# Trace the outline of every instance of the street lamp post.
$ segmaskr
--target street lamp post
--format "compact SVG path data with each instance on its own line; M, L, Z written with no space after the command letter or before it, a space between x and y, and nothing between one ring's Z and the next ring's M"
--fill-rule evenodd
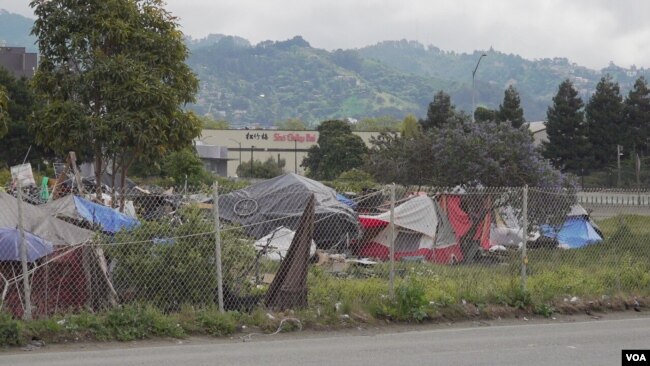
M251 145L250 149L251 153L250 168L250 178L253 178L253 154L255 146Z
M294 139L294 173L297 174L297 141L298 140Z
M239 154L239 163L238 167L241 166L242 160L242 152L241 143L238 141L232 138L230 138L228 139L238 144Z
M475 67L475 68L472 73L472 109L471 114L472 120L474 123L475 119L474 115L475 113L475 75L479 66L480 62L483 57L487 56L487 54L483 53L479 58Z

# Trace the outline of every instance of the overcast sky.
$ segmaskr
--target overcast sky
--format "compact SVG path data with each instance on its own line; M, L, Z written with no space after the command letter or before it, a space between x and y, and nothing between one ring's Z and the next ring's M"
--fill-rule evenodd
M501 52L518 54L527 59L565 57L578 64L598 69L606 66L611 61L620 66L650 67L650 0L369 0L167 0L168 10L179 17L183 32L195 38L212 33L241 36L255 43L266 40L287 40L299 34L314 47L328 49L364 47L385 40L414 40L449 51L468 52L493 48ZM27 0L0 0L0 8L33 17Z

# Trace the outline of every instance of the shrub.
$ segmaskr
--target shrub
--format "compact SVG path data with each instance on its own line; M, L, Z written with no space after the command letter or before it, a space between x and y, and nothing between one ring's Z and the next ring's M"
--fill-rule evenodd
M24 340L22 336L22 328L20 322L12 318L9 314L2 312L0 315L0 346L12 346L19 345L23 344Z

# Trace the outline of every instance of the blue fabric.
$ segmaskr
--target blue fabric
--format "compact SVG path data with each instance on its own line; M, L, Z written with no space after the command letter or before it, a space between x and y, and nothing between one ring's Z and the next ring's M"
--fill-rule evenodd
M354 201L346 197L341 194L337 193L336 196L336 197L338 201L347 205L352 208L356 209L357 205L358 204Z
M103 230L111 233L115 233L123 229L128 230L132 229L140 224L139 221L112 208L101 205L84 199L75 195L74 200L78 214L86 220L95 224L100 225Z
M560 244L564 244L570 248L579 248L589 244L601 242L603 239L598 233L587 219L582 217L569 217L557 233L555 231L550 225L542 225L541 227L542 235L551 238L556 239Z
M5 261L20 261L21 235L19 230L15 228L0 228L0 260ZM52 243L29 232L24 232L24 237L27 244L27 261L32 262L53 252L53 247Z

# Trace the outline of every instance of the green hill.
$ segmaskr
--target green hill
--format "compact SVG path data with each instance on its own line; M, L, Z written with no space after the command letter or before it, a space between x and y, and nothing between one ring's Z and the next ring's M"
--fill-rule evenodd
M33 19L32 19L0 9L0 42L7 46L26 47L29 52L36 52L35 37L31 36L30 34L33 23Z
M443 50L411 41L387 41L359 49L328 51L311 47L308 42L298 36L290 40L277 42L267 41L254 45L242 37L212 34L202 39L186 38L191 54L187 62L198 75L201 85L196 104L189 106L200 114L212 114L215 118L229 120L234 126L255 125L267 126L289 118L297 118L312 124L331 118L393 116L401 119L410 112L421 118L425 115L428 104L439 89L449 93L458 108L470 112L472 104L472 72L482 52L476 51L470 54ZM586 101L600 78L607 72L620 84L622 93L626 94L638 77L643 75L650 80L650 70L641 68L625 69L612 64L601 70L592 70L572 63L566 58L527 60L517 55L507 54L491 49L486 51L476 76L476 104L497 109L507 85L514 84L519 91L526 119L530 121L542 120L560 82L567 78L572 80ZM34 20L0 10L0 40L9 46L25 46L35 52L34 38L29 35Z

